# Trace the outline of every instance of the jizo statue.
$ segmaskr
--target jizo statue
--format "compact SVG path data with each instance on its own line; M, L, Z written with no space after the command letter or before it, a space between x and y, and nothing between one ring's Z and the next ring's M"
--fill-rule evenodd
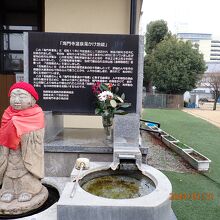
M44 132L44 114L41 108L36 103L38 96L37 92L31 84L24 82L20 82L13 84L9 91L10 105L5 111L2 117L0 132L0 186L2 183L2 188L0 189L0 213L2 212L10 214L10 209L7 213L7 210L2 211L1 207L4 204L13 203L18 209L15 213L17 214L31 210L33 208L37 208L40 204L44 203L48 196L48 193L45 187L41 184L41 180L44 176L44 148L43 144ZM21 205L22 211L18 210Z

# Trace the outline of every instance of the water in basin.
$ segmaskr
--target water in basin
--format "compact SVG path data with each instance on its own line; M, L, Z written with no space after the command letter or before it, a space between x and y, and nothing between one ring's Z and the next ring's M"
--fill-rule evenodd
M115 199L129 199L144 196L150 193L155 189L155 185L152 180L148 177L144 175L139 171L128 171L130 170L122 171L118 170L118 171L107 170L105 171L100 171L91 173L85 176L80 182L81 187L86 191L94 195L106 198Z

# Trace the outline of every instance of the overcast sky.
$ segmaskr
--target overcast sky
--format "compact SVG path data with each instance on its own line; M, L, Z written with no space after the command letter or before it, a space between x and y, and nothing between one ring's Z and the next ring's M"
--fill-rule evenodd
M169 30L174 34L178 32L204 33L209 33L213 35L214 39L220 39L220 0L143 0L143 21L142 19L144 33L146 28L146 24L152 21L162 19L167 21Z

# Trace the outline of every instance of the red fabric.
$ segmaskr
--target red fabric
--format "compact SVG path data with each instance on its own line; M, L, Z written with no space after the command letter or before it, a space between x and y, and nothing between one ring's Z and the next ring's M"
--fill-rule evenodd
M24 90L30 93L35 99L37 101L39 98L38 94L35 89L32 85L26 82L18 82L14 84L10 87L10 89L8 95L10 98L10 95L13 89L17 89L19 88Z
M19 110L15 110L10 106L6 109L2 117L2 119L0 131L0 145L13 149L17 149L21 140L21 135L25 134L38 129L44 128L44 114L41 108L36 104L32 107L27 109L18 111Z

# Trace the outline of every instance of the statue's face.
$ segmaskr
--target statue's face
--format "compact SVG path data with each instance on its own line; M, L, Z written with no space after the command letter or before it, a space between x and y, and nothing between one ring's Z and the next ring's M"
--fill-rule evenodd
M13 89L10 95L10 105L16 110L23 110L33 106L36 102L36 101L31 94L26 91L22 89Z

